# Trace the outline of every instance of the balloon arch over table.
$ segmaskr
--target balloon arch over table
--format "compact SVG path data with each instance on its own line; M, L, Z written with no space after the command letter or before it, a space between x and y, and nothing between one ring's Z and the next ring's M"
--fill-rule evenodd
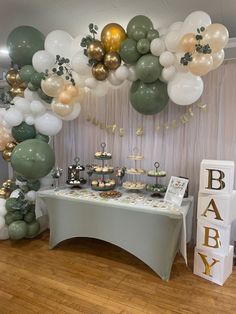
M7 180L0 190L0 239L10 238L16 240L26 237L35 237L40 231L40 222L35 215L35 199L37 190L51 184L49 174L55 163L55 154L48 143L51 136L55 135L62 129L62 120L74 120L80 113L80 103L85 93L89 91L98 97L105 96L109 88L120 85L127 80L132 82L129 93L130 104L141 114L152 115L159 113L168 103L169 98L178 105L187 106L198 100L203 91L203 81L200 77L220 66L224 59L224 49L228 40L228 31L222 24L211 24L211 19L207 13L200 11L192 12L183 22L174 22L168 29L162 28L156 29L149 18L142 15L136 16L130 20L125 31L121 25L114 23L107 24L102 30L100 38L96 38L98 31L97 25L89 23L89 35L73 39L66 31L58 30L50 32L46 37L38 30L30 26L18 26L9 35L7 41L10 56L14 65L8 72L6 76L11 97L8 101L8 108L0 110L0 148L4 159L10 162L15 172L16 180Z

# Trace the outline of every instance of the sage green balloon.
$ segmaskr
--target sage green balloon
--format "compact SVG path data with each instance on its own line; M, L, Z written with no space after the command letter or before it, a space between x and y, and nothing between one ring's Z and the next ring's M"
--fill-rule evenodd
M34 221L36 217L34 213L32 212L28 212L28 213L24 215L24 221L28 223L30 223Z
M30 82L31 77L34 73L35 71L32 65L26 65L22 67L19 72L20 77L22 80L22 81L26 82Z
M15 198L11 197L7 199L5 205L5 207L8 212L12 212L16 210L20 210L19 202L17 198Z
M38 87L37 87L30 82L29 82L27 86L29 90L34 92L38 90Z
M134 64L139 59L141 55L137 50L137 44L135 40L128 38L121 43L120 54L121 57L124 62L128 64Z
M162 69L162 67L159 62L159 58L151 54L147 54L147 55L142 56L138 61L136 65L136 69L137 75L138 78L145 83L150 83L154 82L160 77Z
M12 152L11 163L13 170L24 177L28 179L38 179L45 176L50 172L53 167L55 163L55 155L51 147L46 142L36 139L32 139L21 142L17 145Z
M145 38L147 33L146 30L140 27L137 27L134 31L132 35L133 39L137 41L139 41L141 39Z
M32 58L35 53L40 50L44 50L44 43L45 37L40 31L33 27L29 26L19 26L12 31L9 35L7 39L7 44L9 55L13 62L19 66L29 65L32 64Z
M22 220L23 219L23 215L20 211L16 211L11 213L12 215L12 217L13 221Z
M147 54L149 51L150 47L150 43L148 39L144 38L142 39L140 39L137 44L137 49L140 54Z
M44 74L43 73L35 72L34 72L31 77L30 79L30 83L32 83L35 87L40 88L41 86L41 81L44 77Z
M43 141L47 143L48 143L50 139L49 136L39 133L37 134L36 134L35 138Z
M4 218L5 218L5 224L8 225L10 225L13 221L14 223L14 219L13 214L14 213L10 212L6 214Z
M27 185L30 191L31 190L38 191L40 189L40 185L41 185L39 180L28 180L27 183Z
M147 115L153 115L158 113L164 109L168 102L167 84L162 82L158 80L153 83L147 84L139 80L132 83L129 94L129 98L132 105L135 110L142 114Z
M27 238L31 238L35 237L39 232L40 230L40 225L38 221L35 220L27 224L27 232L26 236Z
M41 99L50 104L51 104L53 98L47 95L43 92L41 88L39 88L37 92L37 93Z
M133 36L136 29L139 28L143 29L146 34L149 30L153 29L153 25L151 20L147 17L143 15L138 15L131 19L127 26L127 33L129 38L134 38Z
M149 30L147 34L147 39L151 42L153 39L158 38L159 38L159 32L157 30L153 29L154 30Z
M30 139L35 138L36 134L36 131L34 125L29 125L25 122L22 122L21 124L12 128L12 135L17 142L21 142Z
M21 220L19 221L15 221L10 224L9 227L8 232L9 230L9 235L10 239L15 240L19 240L23 238L27 235L27 230L28 230L26 222Z

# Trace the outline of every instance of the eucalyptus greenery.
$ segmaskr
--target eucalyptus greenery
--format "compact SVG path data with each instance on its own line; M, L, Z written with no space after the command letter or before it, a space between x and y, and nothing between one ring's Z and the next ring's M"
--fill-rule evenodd
M12 101L12 97L10 96L9 92L8 92L3 89L1 94L0 95L0 108L2 108L9 109L12 104L11 101Z
M84 47L84 53L87 57L87 49L89 45L92 42L96 39L95 36L98 32L98 26L93 23L90 23L88 27L91 34L87 35L86 36L82 38L80 45L83 49ZM91 65L92 66L95 62L96 64L95 60L89 60L89 65Z
M203 38L202 34L205 30L205 28L203 27L199 28L197 28L197 33L195 37L198 42L195 46L195 51L199 53L208 54L209 54L213 51L212 50L209 45L210 44L203 45L202 46L201 41ZM182 58L181 57L180 63L185 66L187 66L189 62L193 61L192 60L192 57L193 53L187 52L186 52Z

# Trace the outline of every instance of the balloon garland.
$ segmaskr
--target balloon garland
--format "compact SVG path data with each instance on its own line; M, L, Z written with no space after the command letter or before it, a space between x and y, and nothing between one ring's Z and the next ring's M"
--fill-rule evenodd
M130 103L137 112L146 115L155 115L167 106L169 98L178 105L191 105L199 99L203 91L204 85L201 77L220 66L224 59L224 49L228 40L228 31L222 24L212 24L209 14L201 11L194 11L182 22L175 22L167 29L162 28L156 29L150 19L143 15L134 16L128 23L126 30L118 23L110 23L104 26L99 39L97 25L89 23L89 36L72 38L66 31L54 30L45 37L40 31L30 26L19 26L10 33L7 40L7 45L13 65L6 75L6 80L10 86L9 90L12 100L7 109L0 110L0 149L5 160L10 162L16 175L16 182L6 181L0 191L0 239L9 237L14 240L37 236L40 226L35 214L35 202L36 192L41 187L52 183L48 176L55 163L55 155L49 143L50 137L59 133L62 127L62 121L74 120L79 116L81 108L80 103L85 93L89 91L98 97L102 97L106 95L110 87L117 88L126 81L131 81L129 93ZM136 130L138 136L143 134L143 130ZM120 128L120 135L124 136L124 130ZM111 126L112 133L116 127Z

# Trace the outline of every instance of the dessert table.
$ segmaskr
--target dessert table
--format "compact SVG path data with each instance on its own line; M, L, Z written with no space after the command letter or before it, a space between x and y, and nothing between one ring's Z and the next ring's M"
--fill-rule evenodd
M46 190L37 192L36 209L37 216L42 215L41 211L47 209L49 220L50 235L49 248L53 248L59 243L64 240L75 237L89 237L107 241L120 247L137 257L145 263L159 275L164 280L169 280L172 266L177 251L180 250L187 264L186 244L191 238L191 229L193 209L193 196L183 200L181 207L177 208L161 200L151 198L147 193L131 193L120 190L122 196L117 199L104 199L100 197L99 192L88 189L76 190L74 189L65 188L57 190Z

